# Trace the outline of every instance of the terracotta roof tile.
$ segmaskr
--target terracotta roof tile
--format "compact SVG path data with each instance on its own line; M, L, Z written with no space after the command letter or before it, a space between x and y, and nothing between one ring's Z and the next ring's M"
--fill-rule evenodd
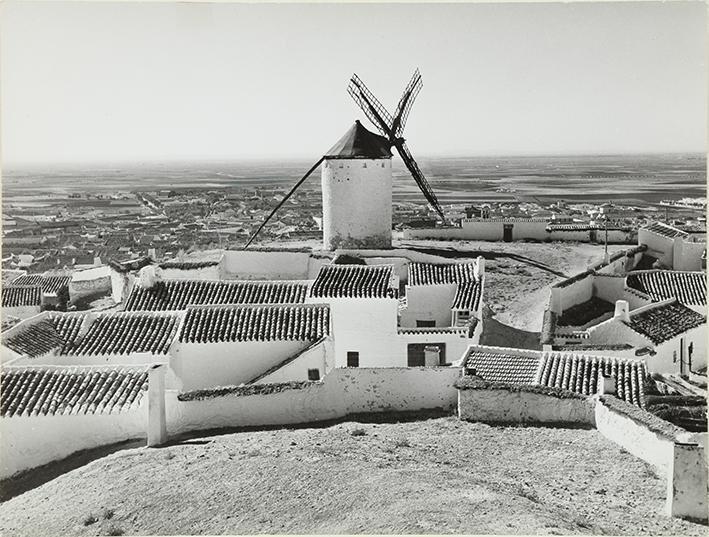
M64 353L74 344L86 314L76 313L53 313L37 322L28 324L23 329L14 331L9 337L3 339L3 344L14 351L30 357L35 357L43 355L53 350Z
M441 264L419 263L410 263L408 270L408 282L410 286L436 285L443 284L457 284L456 294L453 300L452 308L456 309L477 311L480 302L482 291L482 281L475 278L473 263L453 263Z
M213 306L207 307L189 307L179 337L180 342L199 343L288 340L315 341L329 334L329 306L321 304L302 304L298 305Z
M126 304L125 310L165 311L185 309L189 305L263 304L286 303L303 303L307 292L307 282L278 281L272 282L250 281L212 281L190 280L167 280L157 282L152 288L145 288L136 284Z
M123 412L135 408L139 405L147 386L148 373L146 368L124 367L107 368L103 367L79 367L4 367L0 373L0 415L5 418L65 414L103 414Z
M392 286L393 266L389 265L356 265L333 264L322 266L311 288L310 296L320 298L396 298L399 291Z
M473 263L449 263L443 264L421 263L410 263L408 269L408 284L412 286L425 285L448 284L453 284L471 281L475 281Z
M689 330L705 324L707 318L676 301L671 303L654 307L635 314L631 313L630 322L626 324L635 331L647 337L656 345L669 340Z
M144 352L155 354L166 354L175 336L180 317L176 314L141 313L137 312L118 312L99 317L92 323L87 332L76 344L66 350L67 355L119 355Z
M2 307L36 306L40 306L42 298L41 286L27 286L11 285L3 287L1 292L2 296Z
M160 263L159 267L163 269L181 269L183 270L204 268L212 266L216 266L221 263L217 260L208 260L202 261L195 260L191 261L168 261Z
M502 349L498 350L494 349L490 350L473 348L468 353L464 362L466 368L475 369L477 375L487 381L494 382L502 382L516 384L533 384L536 376L540 361L540 353L526 353L506 352Z
M64 287L68 287L71 280L71 276L45 276L37 274L29 274L20 277L12 282L13 285L25 285L40 286L43 293L55 293Z
M654 301L661 301L675 297L683 304L694 305L706 305L707 286L705 273L701 271L693 272L680 272L665 270L655 270L644 272L635 272L628 274L626 282L627 286L647 294Z
M644 380L647 373L644 361L596 356L589 356L570 353L548 352L543 354L537 381L542 385L555 387L587 395L597 394L597 386L599 374L608 376L613 375L616 379L617 397L629 403L639 406L643 404L642 397L644 386Z

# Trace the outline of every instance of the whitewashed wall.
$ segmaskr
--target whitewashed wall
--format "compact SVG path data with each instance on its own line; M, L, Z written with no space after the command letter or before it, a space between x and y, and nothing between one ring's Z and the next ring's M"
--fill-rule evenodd
M593 285L593 295L601 299L614 304L617 300L622 300L625 295L625 277L618 275L595 275L592 277Z
M701 270L702 255L706 247L706 242L690 242L679 238L675 240L675 246L673 252L673 269L680 271L696 271Z
M452 322L451 306L457 290L457 284L440 284L442 285L418 286L406 286L406 299L407 307L401 311L400 323L401 327L416 327L416 320L434 320L437 327L451 326Z
M446 347L445 353L446 362L453 364L461 360L469 345L478 344L480 338L471 337L473 338L462 337L458 334L446 333L438 333L420 332L415 334L407 333L399 333L396 349L396 354L401 357L399 362L399 366L405 367L408 362L408 344L437 343L445 343Z
M176 392L166 392L166 407L168 430L170 435L200 430L229 427L309 423L339 418L355 413L414 411L428 409L448 409L454 407L456 400L455 380L460 376L460 368L383 368L335 369L320 382L311 384L301 389L287 389L281 392L267 395L234 396L228 395L202 400L184 402L178 401Z
M662 265L668 268L672 268L673 262L673 255L674 243L673 239L658 234L642 228L638 230L638 244L645 244L648 248L647 253L652 256L658 258Z
M309 266L310 252L304 252L233 250L226 250L223 259L224 278L228 279L251 280L308 279L309 275Z
M564 287L551 287L551 294L550 309L558 315L562 315L565 310L589 300L593 297L593 284L594 280L592 275L589 275L578 281L572 283Z
M638 422L627 416L612 409L599 400L595 407L595 421L597 430L606 437L622 447L632 454L655 466L663 475L667 475L669 465L674 449L675 438L652 431L643 424Z
M330 337L320 343L306 350L294 360L258 381L259 384L278 383L293 381L308 381L308 369L318 369L321 378L334 367L334 359L333 342Z
M696 371L698 369L705 366L707 362L706 357L707 334L706 329L706 324L688 331L654 347L657 354L654 356L647 356L646 359L649 371L661 373L680 373L680 345L684 344L684 353L685 369L687 369L688 353L688 348L691 342L694 346L692 364L692 369Z
M181 342L173 347L171 365L177 377L181 381L183 390L190 390L212 388L217 386L238 385L250 380L310 345L309 341L250 341L246 342L196 343Z
M0 418L0 458L1 478L6 478L18 472L64 458L78 451L90 449L131 439L137 439L146 437L147 398L143 398L142 405L134 410L116 414L61 415L45 416Z
M592 399L580 399L574 398L564 399L530 392L499 389L463 389L458 391L458 412L461 419L472 421L508 423L537 423L576 424L595 425L594 404Z

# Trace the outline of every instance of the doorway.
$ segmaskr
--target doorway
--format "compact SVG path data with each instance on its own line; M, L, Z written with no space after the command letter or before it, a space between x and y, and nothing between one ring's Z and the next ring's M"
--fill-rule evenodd
M439 365L442 365L446 363L445 358L445 343L416 343L414 344L409 344L407 350L407 363L408 367L422 367L426 365L426 347L437 347L439 356Z
M513 238L513 224L503 224L503 241L506 242L512 242Z

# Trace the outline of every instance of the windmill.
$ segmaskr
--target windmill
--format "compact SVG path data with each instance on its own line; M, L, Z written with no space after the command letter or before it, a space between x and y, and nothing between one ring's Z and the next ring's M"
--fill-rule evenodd
M322 163L323 215L323 232L324 248L330 250L341 247L358 248L391 248L391 207L392 203L391 148L395 148L431 207L443 218L443 212L435 195L409 150L402 133L414 101L423 84L418 68L404 91L393 116L382 105L356 74L352 76L347 91L382 136L370 132L357 121L334 146L317 161L283 198L251 236L244 247L245 250L278 210Z

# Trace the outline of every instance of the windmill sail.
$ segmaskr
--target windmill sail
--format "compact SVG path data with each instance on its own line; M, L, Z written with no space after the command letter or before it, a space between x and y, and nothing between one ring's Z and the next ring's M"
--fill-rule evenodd
M431 187L409 151L402 136L403 129L414 101L422 86L422 79L418 69L416 69L397 106L396 114L394 118L376 98L356 74L353 74L348 87L348 91L358 105L374 125L388 140L390 145L396 148L410 173L424 195L430 206L444 219L443 211Z
M438 201L436 196L425 177L410 153L405 143L401 142L395 146L406 166L409 171L430 205L434 208L441 218L444 218L443 212Z
M250 237L243 248L245 250L252 242L278 210L304 182L321 163L324 159L323 155L308 171L291 189L276 206L256 230Z
M414 74L399 102L396 109L394 122L392 124L393 134L397 137L401 137L405 124L414 101L422 87L422 79L418 69L417 68Z
M380 132L383 135L390 138L393 119L391 115L386 109L376 98L356 74L353 75L348 86L348 92L372 123Z

